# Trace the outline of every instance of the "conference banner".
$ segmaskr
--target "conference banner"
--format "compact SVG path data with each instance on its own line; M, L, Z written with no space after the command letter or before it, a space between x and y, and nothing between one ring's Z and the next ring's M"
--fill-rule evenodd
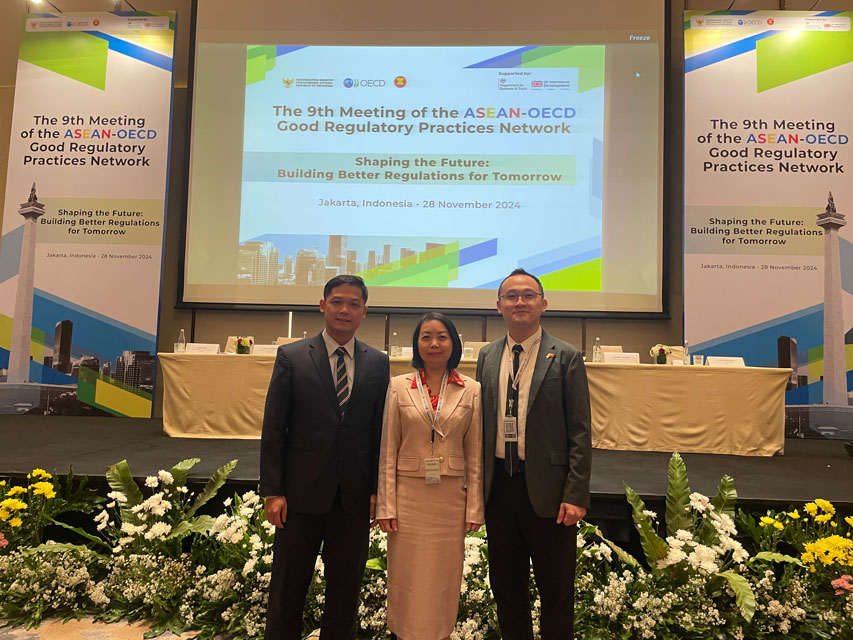
M685 334L694 352L708 356L743 356L747 365L793 368L786 396L789 427L801 433L810 431L829 437L848 437L852 432L848 406L849 370L853 368L853 298L853 233L846 220L853 212L853 152L849 141L853 131L853 36L850 26L852 12L693 11L685 13L685 110L684 307Z
M94 12L27 15L21 35L0 245L0 413L14 413L151 417L152 407L172 92L172 72L176 17L174 12Z

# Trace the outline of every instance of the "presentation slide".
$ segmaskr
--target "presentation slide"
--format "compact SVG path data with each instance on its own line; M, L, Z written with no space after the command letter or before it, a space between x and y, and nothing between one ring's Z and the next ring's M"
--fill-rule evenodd
M237 31L229 38L201 26L196 50L189 205L183 300L189 303L314 305L321 285L336 274L359 274L371 289L371 306L395 308L493 309L497 284L512 270L521 266L542 279L552 310L660 312L661 308L661 57L656 30L597 32L555 44L553 34L534 44L422 44L410 46L367 44L297 44L293 40L269 41L269 34Z

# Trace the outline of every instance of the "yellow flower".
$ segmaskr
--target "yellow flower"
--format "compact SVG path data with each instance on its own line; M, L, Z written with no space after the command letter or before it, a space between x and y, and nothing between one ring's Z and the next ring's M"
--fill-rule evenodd
M0 486L6 486L6 482L7 481L4 480L0 481Z
M7 496L14 496L19 494L26 493L26 489L24 487L18 486L14 486L7 491Z
M800 518L801 517L796 508L793 512L789 512L785 514L790 518L795 520Z
M837 526L837 523L833 521L829 523L831 524L830 525L834 528L838 527Z
M784 526L781 522L776 521L773 526L777 529L781 530L785 527Z
M811 552L804 552L801 556L801 560L806 563L810 563L814 562L814 554Z
M0 502L0 507L9 511L23 510L27 508L27 504L20 500L15 498L8 498Z
M835 514L835 508L829 501L821 499L816 499L814 502L820 509L826 513Z
M0 508L0 521L6 521L8 520L10 516L10 512L6 509Z
M832 519L833 514L829 513L824 513L826 514L817 515L814 519L816 523L822 524Z
M847 524L852 527L853 527L853 516L849 516L844 519Z
M43 469L37 468L32 470L31 475L37 477L39 477L45 480L51 479L53 476Z
M20 527L22 523L21 519L17 517L10 519L10 525L13 527Z
M54 488L52 484L48 482L39 482L32 485L34 489L34 495L43 495L47 498L54 498L56 494Z
M833 564L846 565L853 561L853 540L836 535L821 538L811 543L806 543L804 552L801 557L804 563L810 564L818 561L822 564L828 566Z
M773 526L776 521L774 520L776 519L766 516L762 516L760 519L759 526L764 527L769 526Z
M804 510L810 515L815 516L818 508L816 503L812 502L805 505L804 506Z

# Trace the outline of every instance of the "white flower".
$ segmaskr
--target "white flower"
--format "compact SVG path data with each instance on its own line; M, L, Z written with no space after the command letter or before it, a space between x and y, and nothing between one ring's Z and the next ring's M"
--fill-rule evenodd
M104 523L109 519L109 515L107 511L103 509L103 511L96 516L95 515L94 521L97 523Z
M127 536L129 537L122 537L119 541L119 546L129 544L133 541L133 537Z
M153 524L148 532L144 534L145 539L150 540L165 538L170 533L172 528L169 524L162 522L158 522Z
M246 517L250 517L254 514L254 509L250 506L244 506L240 508L239 512L241 516Z
M107 509L108 508L112 508L116 506L116 501L112 501L106 504Z
M695 510L699 512L703 512L711 508L710 501L705 495L695 492L690 494L689 498L691 507Z
M176 489L178 492L186 494L188 491L188 486L187 488L184 484Z
M255 492L250 490L242 495L242 498L244 505L253 505L259 502L260 498Z
M158 470L158 477L164 486L168 486L174 483L174 479L171 473L167 471L163 470Z
M271 554L267 554L263 556L262 557L262 561L267 564L271 564L273 561L273 555Z
M250 558L245 564L242 571L243 575L247 575L254 570L257 560L254 558Z
M679 540L687 542L693 540L693 534L688 531L682 529L676 530L676 535L675 537Z
M124 493L116 491L112 491L107 494L107 497L112 499L120 503L127 503L127 498Z
M265 519L262 523L263 528L270 534L274 534L276 528L273 524L266 520Z
M703 573L708 574L716 573L719 569L716 563L717 553L714 549L701 544L696 544L695 548L687 557L688 561L693 568Z
M678 563L687 558L687 554L679 548L671 547L668 552L667 556L662 560L658 561L658 568L661 569Z
M223 505L226 507L229 507L232 503L232 498L230 497L223 501Z
M145 486L151 488L156 488L158 485L158 478L155 476L147 476L145 482Z
M643 510L643 514L653 520L656 520L658 516L657 513L651 510Z
M583 537L579 532L577 535L577 541L576 545L578 549L583 547L585 543L585 539Z

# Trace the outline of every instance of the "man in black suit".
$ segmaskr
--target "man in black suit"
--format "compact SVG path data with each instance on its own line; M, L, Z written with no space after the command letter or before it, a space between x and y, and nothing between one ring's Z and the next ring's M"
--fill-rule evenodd
M265 639L298 640L301 636L304 604L321 544L326 578L325 608L320 635L325 640L349 640L354 638L359 595L368 552L368 537L376 501L378 461L383 409L389 377L389 357L353 337L367 311L368 290L360 277L344 275L333 278L326 284L319 305L327 326L320 335L279 347L266 401L260 453L260 492L267 498L265 509L267 520L277 527Z
M522 269L515 269L499 286L497 308L506 323L508 334L480 350L477 371L483 405L485 518L488 537L490 581L496 603L501 636L505 640L533 640L533 634L529 593L530 560L541 601L540 631L542 640L572 639L577 522L584 517L589 506L591 446L589 393L583 359L577 348L542 331L539 321L548 304L540 280Z

